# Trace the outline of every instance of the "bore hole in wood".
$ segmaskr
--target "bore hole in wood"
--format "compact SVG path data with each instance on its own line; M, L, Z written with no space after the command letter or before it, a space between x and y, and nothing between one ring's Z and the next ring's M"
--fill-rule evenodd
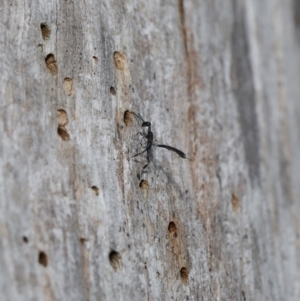
M82 244L86 244L84 243L88 240L85 238L80 238L80 243Z
M149 190L149 184L146 180L142 179L139 184L139 186L145 197L146 195L147 197Z
M57 118L58 126L61 127L65 126L68 122L68 118L67 113L64 109L61 109L57 110Z
M73 82L72 78L66 77L64 80L63 87L65 92L67 96L71 96L73 91Z
M124 122L126 126L130 126L133 122L133 114L128 110L127 109L124 113Z
M116 95L116 91L114 87L110 87L110 92L112 95Z
M28 243L28 238L25 236L22 237L24 243Z
M232 206L234 212L238 212L239 206L239 200L235 194L233 192L231 200Z
M50 27L45 23L41 23L40 26L43 40L48 40L50 38L51 32Z
M97 186L92 186L91 188L94 192L97 197L99 194L99 190Z
M57 66L56 61L54 55L50 53L46 56L45 61L47 67L51 74L55 75L56 73L57 75Z
M116 271L121 268L121 257L119 253L113 250L112 250L109 255L109 260L111 265L115 271Z
M66 127L61 127L59 126L57 130L58 134L61 138L61 139L65 141L69 141L70 140L70 136L65 128Z
M149 185L147 181L143 179L142 179L139 184L139 187L142 189L149 189Z
M98 59L96 56L93 56L93 58L97 63Z
M48 265L48 259L46 253L42 251L40 251L38 257L38 262L45 267Z
M189 274L188 270L184 267L182 267L180 271L180 274L182 282L186 285L188 284L189 278Z
M114 56L114 60L115 66L118 70L124 70L125 65L126 61L126 59L124 55L120 52L119 51L115 51L113 55Z
M177 229L176 225L172 220L169 224L168 229L169 233L175 238L177 237Z
M70 139L70 137L68 133L66 128L65 127L68 123L68 118L66 110L60 109L58 110L57 111L57 118L58 126L57 131L59 136L65 141L69 141Z

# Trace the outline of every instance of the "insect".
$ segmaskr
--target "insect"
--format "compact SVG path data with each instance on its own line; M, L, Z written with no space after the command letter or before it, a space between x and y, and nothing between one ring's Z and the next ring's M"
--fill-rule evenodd
M138 153L131 157L132 158L136 157L145 153L146 153L147 163L147 164L143 166L141 174L142 174L146 171L144 171L153 160L153 146L158 146L156 147L164 148L170 151L172 151L176 153L182 158L190 160L192 160L186 157L185 153L178 149L174 147L162 144L154 144L153 132L151 130L151 122L147 121L144 121L144 120L139 113L131 112L137 120L139 122L141 122L141 126L148 129L146 129L146 133L142 132L138 133L146 140L146 144L145 146L141 145L144 149L143 151Z

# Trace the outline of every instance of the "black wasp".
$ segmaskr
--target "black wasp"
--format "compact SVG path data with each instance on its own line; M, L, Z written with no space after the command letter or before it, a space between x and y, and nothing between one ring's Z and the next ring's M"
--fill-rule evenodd
M136 157L145 153L146 153L147 163L147 164L143 166L141 174L142 174L146 171L144 171L153 160L153 146L158 146L156 147L164 148L170 151L172 151L176 153L182 158L192 160L188 158L187 158L184 152L174 147L166 145L160 144L154 144L153 133L151 130L151 122L147 121L144 121L144 120L139 113L131 112L140 124L141 121L141 126L146 129L146 132L139 132L140 135L144 138L146 143L141 146L145 149L143 151L138 153L131 157L132 158Z

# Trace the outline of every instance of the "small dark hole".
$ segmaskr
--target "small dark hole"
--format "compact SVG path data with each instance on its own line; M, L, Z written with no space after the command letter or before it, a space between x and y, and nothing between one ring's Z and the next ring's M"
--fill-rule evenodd
M110 92L112 95L116 95L116 91L114 87L110 87Z
M172 221L169 223L168 230L171 234L172 234L176 232L177 230L176 224Z
M189 274L188 270L184 267L182 267L180 271L180 275L183 283L186 284L188 284L189 278Z
M99 190L97 186L92 186L91 188L94 192L97 197L99 194Z
M48 40L50 37L51 31L49 26L45 23L41 23L40 26L42 34L43 40Z
M133 114L128 110L127 109L124 113L124 122L126 126L130 126L133 122Z
M139 187L142 189L149 189L149 185L147 181L143 179L142 179L139 184Z
M97 63L98 59L96 56L93 56L93 58Z
M80 238L80 243L82 244L86 244L84 243L88 240L85 238Z
M22 238L24 243L28 243L28 238L26 236L22 236L24 237Z
M57 110L57 118L58 126L60 127L64 127L68 122L68 118L67 113L64 109L61 109Z
M144 195L144 197L147 197L149 192L149 184L146 180L142 179L139 184L139 186Z
M124 70L126 59L125 57L121 52L115 51L113 55L114 57L114 59L115 67L120 70Z
M45 267L46 267L48 263L48 259L46 254L42 251L40 251L39 254L38 259L39 263Z
M233 192L231 201L232 205L233 211L238 212L239 208L239 200L237 196L236 196Z
M57 74L57 64L55 58L55 56L51 53L46 56L45 61L47 67L51 74Z
M109 255L110 264L116 272L119 268L120 270L121 264L121 257L119 253L113 250L112 250Z
M64 127L60 127L60 125L57 130L58 134L61 138L61 139L65 141L69 141L70 139L70 137L67 131Z

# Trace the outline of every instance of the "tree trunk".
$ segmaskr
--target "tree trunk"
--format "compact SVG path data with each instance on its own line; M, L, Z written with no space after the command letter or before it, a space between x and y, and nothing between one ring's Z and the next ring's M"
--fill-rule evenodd
M72 0L58 1L11 1L1 1L0 59L1 63L0 178L0 282L1 300L17 301L26 300L168 300L300 300L300 100L300 0L287 0L121 1ZM147 162L145 153L129 160L133 155L143 150L146 138L140 139L141 125L131 112L140 113L143 119L151 122L155 144L166 144L182 150L191 160L182 158L172 151L157 147L145 173L140 173Z

